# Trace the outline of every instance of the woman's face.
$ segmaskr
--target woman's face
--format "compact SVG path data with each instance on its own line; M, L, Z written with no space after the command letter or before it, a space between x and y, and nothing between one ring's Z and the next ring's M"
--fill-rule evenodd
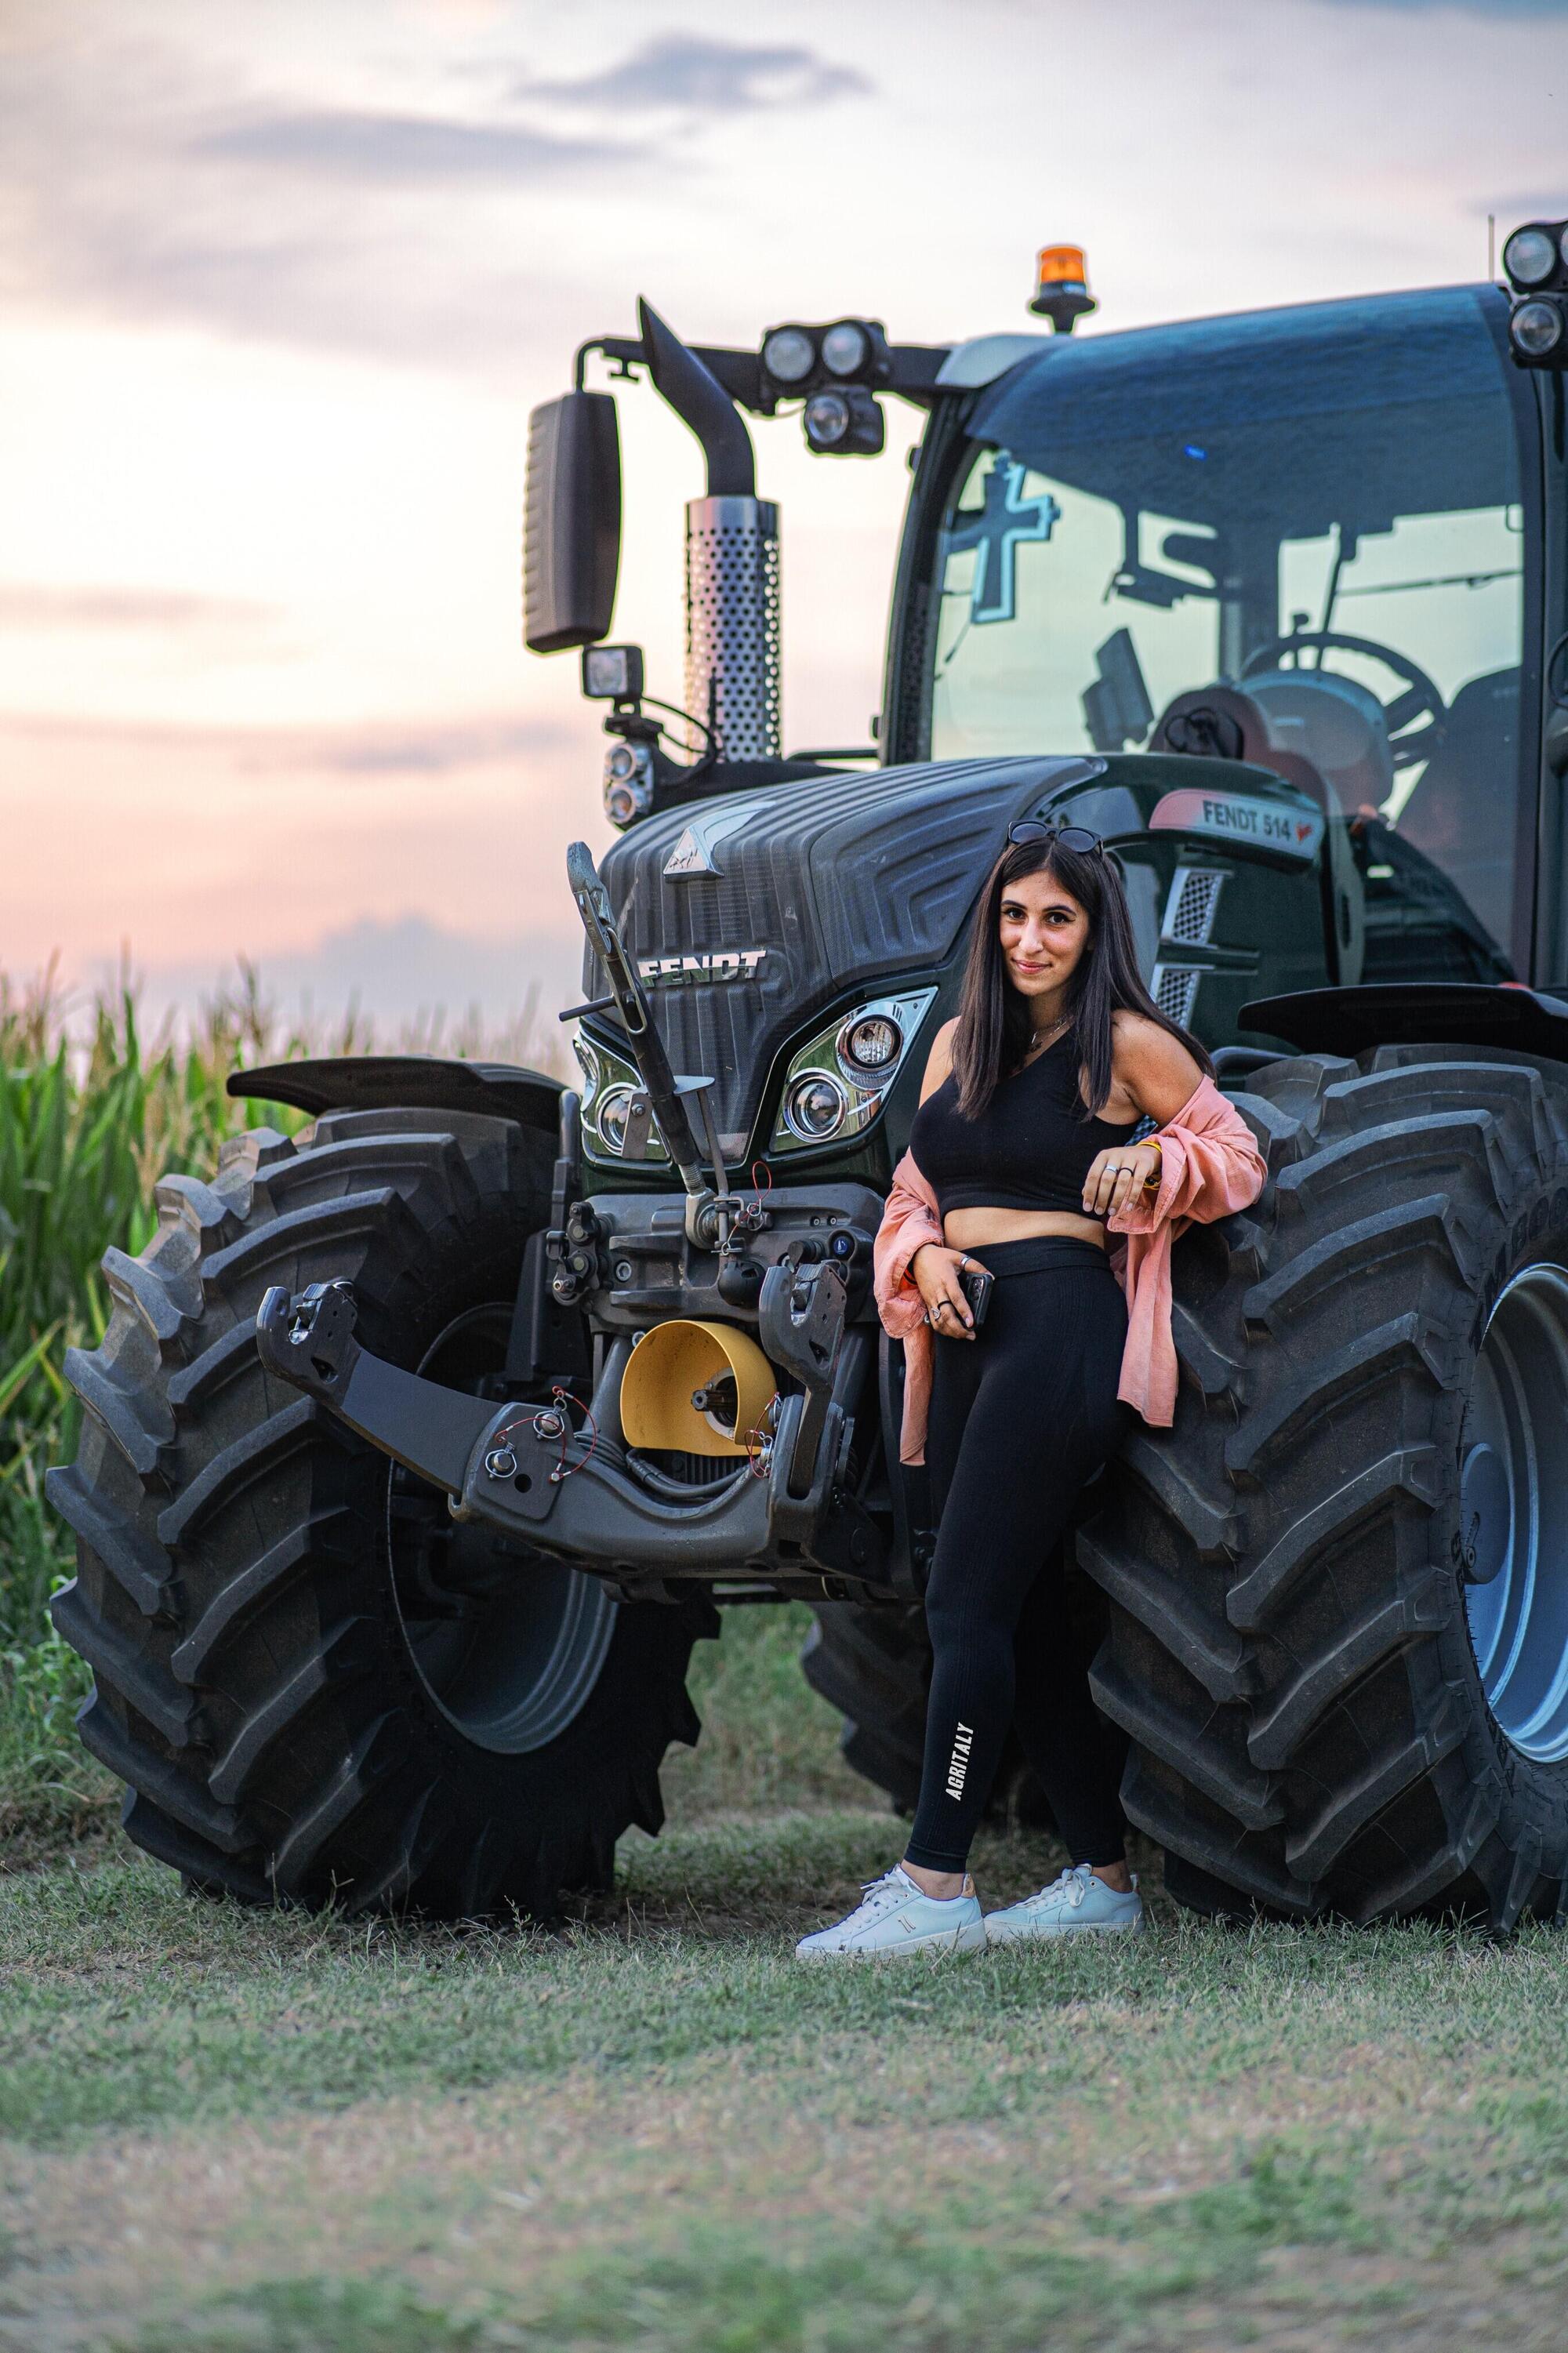
M1026 1000L1046 997L1066 985L1089 943L1089 923L1085 910L1047 871L1025 875L1004 887L999 913L999 937L1009 979Z

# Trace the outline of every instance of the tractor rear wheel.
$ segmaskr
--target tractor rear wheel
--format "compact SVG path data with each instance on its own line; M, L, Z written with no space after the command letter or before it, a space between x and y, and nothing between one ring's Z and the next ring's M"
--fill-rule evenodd
M1183 1380L1174 1430L1133 1434L1100 1512L1079 1532L1079 1557L1108 1596L1111 1623L1093 1675L1097 1699L1133 1741L1122 1794L1131 1819L1167 1848L1171 1892L1198 1910L1380 1918L1459 1914L1506 1931L1524 1914L1561 1919L1568 1862L1568 1074L1507 1053L1442 1046L1383 1048L1356 1063L1306 1056L1267 1066L1232 1093L1268 1154L1271 1182L1252 1211L1184 1238L1174 1253L1175 1323Z
M54 1604L58 1629L92 1666L96 1684L79 1722L86 1746L128 1785L123 1819L131 1837L201 1888L265 1903L416 1907L433 1916L551 1912L562 1892L606 1885L619 1833L661 1825L658 1767L668 1744L698 1735L684 1681L693 1639L718 1630L709 1603L617 1605L595 1578L450 1520L444 1497L398 1469L313 1401L265 1375L253 1343L255 1312L266 1288L342 1276L354 1282L365 1345L389 1360L477 1394L501 1366L525 1240L544 1219L553 1140L497 1118L392 1111L330 1114L296 1142L262 1129L227 1145L212 1183L168 1177L157 1188L160 1230L138 1260L110 1250L104 1266L114 1311L102 1345L67 1364L84 1411L78 1461L51 1475L51 1498L78 1535L79 1577Z

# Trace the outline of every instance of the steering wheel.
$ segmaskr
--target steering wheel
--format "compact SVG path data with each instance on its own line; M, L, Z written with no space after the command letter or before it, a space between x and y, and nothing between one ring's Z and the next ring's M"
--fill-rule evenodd
M1338 649L1374 659L1394 672L1402 688L1381 707L1394 766L1396 771L1429 758L1444 739L1447 711L1436 682L1409 658L1378 642L1332 631L1305 631L1274 638L1252 651L1242 664L1237 683L1243 684L1249 676L1278 666L1285 653L1295 654L1299 669L1303 649L1318 649L1320 667L1324 650Z

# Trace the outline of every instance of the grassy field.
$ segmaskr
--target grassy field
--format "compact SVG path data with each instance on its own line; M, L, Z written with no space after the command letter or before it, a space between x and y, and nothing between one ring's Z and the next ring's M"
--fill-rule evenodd
M1433 1932L1221 1931L1171 1920L1141 1940L847 1971L801 1971L787 1945L887 1860L892 1824L862 1811L716 1820L626 1846L616 1895L560 1931L441 1933L264 1915L186 1902L167 1873L121 1859L10 1881L0 1897L1 2215L0 2344L137 2353L445 2353L445 2348L636 2348L642 2353L855 2353L872 2341L926 2353L973 2348L1468 2348L1483 2340L1559 2353L1568 2269L1568 1949L1542 1933L1499 1949ZM1049 1867L1039 1842L989 1840L978 1860L987 1894L1005 1897Z
M255 1113L221 1092L233 1059L287 1050L255 999L215 1008L196 1037L143 1043L129 1003L101 1006L72 1041L48 993L20 999L0 986L0 2349L62 2353L858 2353L870 2343L909 2353L1215 2353L1229 2347L1560 2349L1568 2339L1568 1943L1535 1930L1505 1947L1437 1931L1218 1930L1177 1918L1159 1892L1158 1857L1141 1855L1156 1932L1133 1941L843 1972L799 1970L789 1948L897 1854L900 1831L840 1764L832 1714L804 1688L795 1659L807 1613L739 1609L695 1661L703 1740L667 1766L668 1834L623 1842L616 1890L560 1927L451 1930L315 1919L196 1902L119 1838L112 1790L70 1732L84 1674L47 1630L47 1598L70 1565L40 1497L43 1466L72 1443L62 1351L102 1329L98 1255L147 1239L149 1183L162 1166L206 1167L227 1127ZM1051 1875L1061 1859L1042 1839L988 1835L975 1862L985 1897L1001 1902Z

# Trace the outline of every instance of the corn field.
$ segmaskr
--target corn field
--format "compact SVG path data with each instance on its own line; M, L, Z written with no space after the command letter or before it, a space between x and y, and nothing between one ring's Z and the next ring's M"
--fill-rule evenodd
M164 1172L208 1173L228 1134L262 1123L293 1133L303 1115L284 1106L228 1097L226 1082L236 1068L315 1053L366 1052L376 1043L371 1025L353 1012L331 1035L282 1026L252 972L242 968L240 987L215 994L178 1034L170 1024L145 1037L129 986L84 1001L63 992L52 973L23 987L0 976L0 1859L103 1811L108 1786L74 1739L70 1718L86 1688L86 1671L54 1635L47 1615L50 1593L73 1572L66 1537L42 1500L45 1469L75 1450L74 1404L61 1371L67 1347L96 1344L110 1313L99 1263L110 1245L136 1253L154 1231L153 1184ZM476 1013L452 1036L443 1036L440 1017L395 1039L396 1050L485 1055L563 1069L559 1040L531 1006L503 1036L486 1035Z

